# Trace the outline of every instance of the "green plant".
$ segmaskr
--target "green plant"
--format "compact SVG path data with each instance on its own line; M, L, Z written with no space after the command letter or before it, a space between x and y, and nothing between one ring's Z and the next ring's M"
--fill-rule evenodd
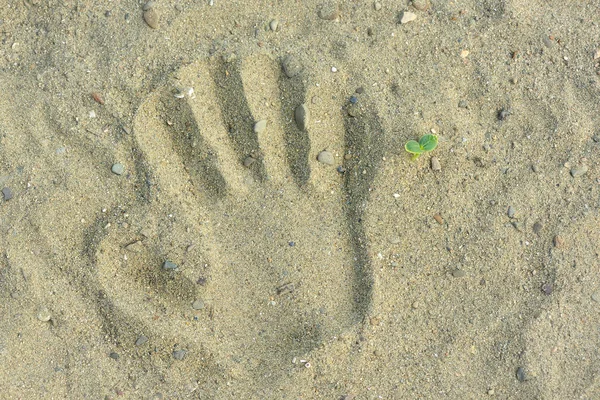
M405 145L405 150L413 155L412 158L415 159L423 153L432 151L436 148L438 143L438 139L437 135L431 134L425 134L418 142L414 140L409 140Z

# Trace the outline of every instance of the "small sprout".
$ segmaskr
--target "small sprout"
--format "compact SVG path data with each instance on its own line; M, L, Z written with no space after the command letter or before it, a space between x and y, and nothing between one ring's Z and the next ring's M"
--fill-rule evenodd
M405 145L405 150L413 155L413 160L423 153L432 151L436 148L438 143L438 139L437 135L431 134L427 134L422 137L418 142L413 140L408 141Z

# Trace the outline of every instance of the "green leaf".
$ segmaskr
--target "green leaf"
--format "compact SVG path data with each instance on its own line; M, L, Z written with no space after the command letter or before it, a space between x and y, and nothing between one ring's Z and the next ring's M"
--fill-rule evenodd
M405 145L405 150L410 153L413 154L418 155L424 152L423 151L423 150L419 144L419 143L413 140L409 140Z
M436 135L430 134L426 134L428 135L425 135L420 139L419 144L421 148L424 152L428 152L434 150L437 146L438 142L438 138Z

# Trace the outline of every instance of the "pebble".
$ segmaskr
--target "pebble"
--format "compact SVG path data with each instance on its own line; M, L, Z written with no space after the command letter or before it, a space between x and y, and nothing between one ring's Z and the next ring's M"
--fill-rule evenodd
M267 120L264 120L264 119L255 123L254 128L254 132L258 134L263 133L266 128L267 124Z
M498 120L502 121L506 119L509 116L510 112L506 109L502 109L498 111L497 116Z
M148 342L149 338L143 335L138 337L135 343L136 346L140 346Z
M403 24L405 24L414 21L417 17L417 15L411 12L404 11L401 15L400 19L400 23Z
M460 100L458 104L458 107L461 108L467 109L468 107L468 102L465 100Z
M117 164L113 164L111 170L114 174L121 175L124 173L124 169L125 169L123 165L119 163L115 163Z
M174 270L178 268L177 264L174 263L168 260L166 260L163 264L163 269L168 270Z
M337 172L341 174L345 173L346 172L346 168L343 166L341 165L337 167Z
M154 7L156 3L153 1L149 1L143 5L142 10L145 11L149 10Z
M146 22L149 27L153 29L158 29L159 19L158 13L157 13L154 8L149 8L148 10L144 11L143 16L144 21Z
M350 103L355 104L358 102L358 98L355 96L351 96L350 99Z
M507 212L508 217L513 219L516 213L516 212L513 206L509 206Z
M541 288L542 292L547 295L550 295L553 291L553 287L552 283L544 283Z
M9 187L5 187L2 189L2 193L5 201L7 201L13 198L13 194L11 189Z
M338 5L334 2L331 1L326 3L322 4L318 12L318 15L321 19L326 20L331 20L329 21L335 20L339 18L339 9Z
M526 381L527 377L525 371L523 367L518 367L516 372L516 376L519 381L522 382Z
M534 233L539 234L541 231L543 227L543 224L541 222L537 221L538 222L534 223L533 228Z
M118 360L120 358L119 354L115 352L111 352L109 355L109 357L115 360Z
M333 165L334 163L334 159L333 154L327 151L323 151L318 154L317 159L320 162L329 165Z
M553 238L553 241L554 247L559 248L563 248L565 243L563 238L561 236L557 235Z
M444 221L440 214L435 214L433 217L436 221L436 222L441 225L445 222Z
M587 173L588 169L589 168L585 165L581 165L583 166L577 166L571 169L570 174L575 178L582 176Z
M420 305L418 301L416 301L412 303L412 307L413 309L417 309Z
M249 168L250 166L256 162L256 159L250 156L245 158L243 163L245 167Z
M594 292L591 296L592 300L596 302L600 303L600 291L598 291Z
M302 64L300 62L294 55L289 55L283 59L282 64L283 69L285 74L288 78L292 78L300 74L303 70Z
M439 158L433 157L431 159L431 169L434 171L441 171L441 165L438 159Z
M274 19L270 22L269 26L272 31L277 31L279 23L280 22L276 19Z
M37 315L37 319L42 322L46 322L50 321L52 317L50 311L45 307L41 307L38 311Z
M184 350L177 350L173 351L173 357L177 360L182 360L185 356L187 352Z
M427 0L413 0L412 3L415 8L420 11L426 11L429 7L429 1Z
M374 5L374 9L377 11L381 10L382 6L381 3L377 2L375 2Z
M200 310L204 309L205 305L203 301L200 299L193 301L192 308L195 310Z
M452 271L452 273L453 277L457 278L461 278L465 276L466 276L466 272L462 270L458 269L456 269Z
M301 104L296 108L295 113L295 120L297 125L299 129L303 131L307 129L309 123L310 117L310 113L308 108L306 104Z

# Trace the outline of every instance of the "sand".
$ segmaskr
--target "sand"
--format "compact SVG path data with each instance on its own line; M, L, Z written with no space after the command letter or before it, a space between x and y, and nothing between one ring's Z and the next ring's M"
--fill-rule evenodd
M595 399L599 398L600 245L600 28L596 18L599 2L531 1L392 2L350 1L156 1L144 16L143 3L131 1L6 1L0 14L0 188L4 189L0 209L0 398L13 399ZM413 161L403 144L430 132L440 137L437 149ZM309 113L304 127L295 120L296 108L304 104ZM332 153L333 165L316 160L321 151ZM439 160L440 171L431 169L431 156ZM260 120L267 120L264 130L252 128ZM125 167L120 175L111 170L116 163Z

